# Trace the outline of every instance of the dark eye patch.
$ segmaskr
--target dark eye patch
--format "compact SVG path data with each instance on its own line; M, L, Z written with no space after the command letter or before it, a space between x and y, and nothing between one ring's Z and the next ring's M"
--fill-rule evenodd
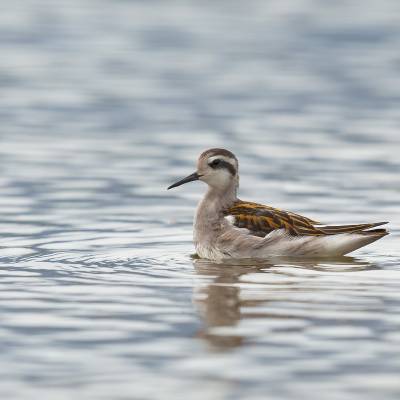
M209 162L209 166L214 169L219 169L224 168L228 170L231 175L236 175L236 170L234 166L228 162L224 160L218 159L214 159L210 164Z

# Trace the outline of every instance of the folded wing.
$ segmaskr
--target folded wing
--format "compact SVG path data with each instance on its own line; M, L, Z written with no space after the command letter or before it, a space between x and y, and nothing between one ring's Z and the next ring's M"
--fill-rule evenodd
M255 203L243 201L239 200L231 207L225 211L225 215L237 228L245 228L253 235L263 237L274 230L283 229L290 235L295 236L317 236L332 235L344 233L356 233L380 235L385 236L388 232L384 229L380 229L368 230L387 223L387 222L345 225L331 226L325 226L317 221L308 218L294 213Z

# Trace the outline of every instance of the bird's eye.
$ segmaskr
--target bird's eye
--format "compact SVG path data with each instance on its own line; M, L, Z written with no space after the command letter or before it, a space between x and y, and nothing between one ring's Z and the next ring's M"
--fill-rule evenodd
M210 165L213 167L215 167L219 165L221 161L220 159L216 159L212 161Z

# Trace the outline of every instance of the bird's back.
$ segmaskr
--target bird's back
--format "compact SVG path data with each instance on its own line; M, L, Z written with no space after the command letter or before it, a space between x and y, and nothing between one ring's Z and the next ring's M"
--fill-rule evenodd
M214 245L225 255L236 258L263 258L275 255L288 256L301 256L320 257L341 256L373 242L388 234L387 230L377 227L387 222L344 225L324 225L319 222L292 212L280 210L272 207L245 201L238 200L229 207L223 210L224 222L223 227Z

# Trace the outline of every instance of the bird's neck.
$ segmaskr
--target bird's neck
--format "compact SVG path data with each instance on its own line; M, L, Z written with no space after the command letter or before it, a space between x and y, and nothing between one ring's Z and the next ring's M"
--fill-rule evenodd
M221 225L220 221L224 218L224 211L232 206L237 200L236 194L237 192L237 185L229 190L222 191L215 188L209 187L208 190L198 206L194 222L194 240L196 248L200 244L203 246L213 246L219 231L221 229Z
M207 191L200 204L199 209L209 216L208 218L216 217L217 219L223 212L223 211L231 207L237 200L237 187L236 185L224 190L209 187Z
M222 191L211 187L209 187L207 192L204 197L204 200L207 200L207 203L211 204L215 204L218 209L225 209L231 207L234 202L237 201L237 188L233 187L227 190Z

